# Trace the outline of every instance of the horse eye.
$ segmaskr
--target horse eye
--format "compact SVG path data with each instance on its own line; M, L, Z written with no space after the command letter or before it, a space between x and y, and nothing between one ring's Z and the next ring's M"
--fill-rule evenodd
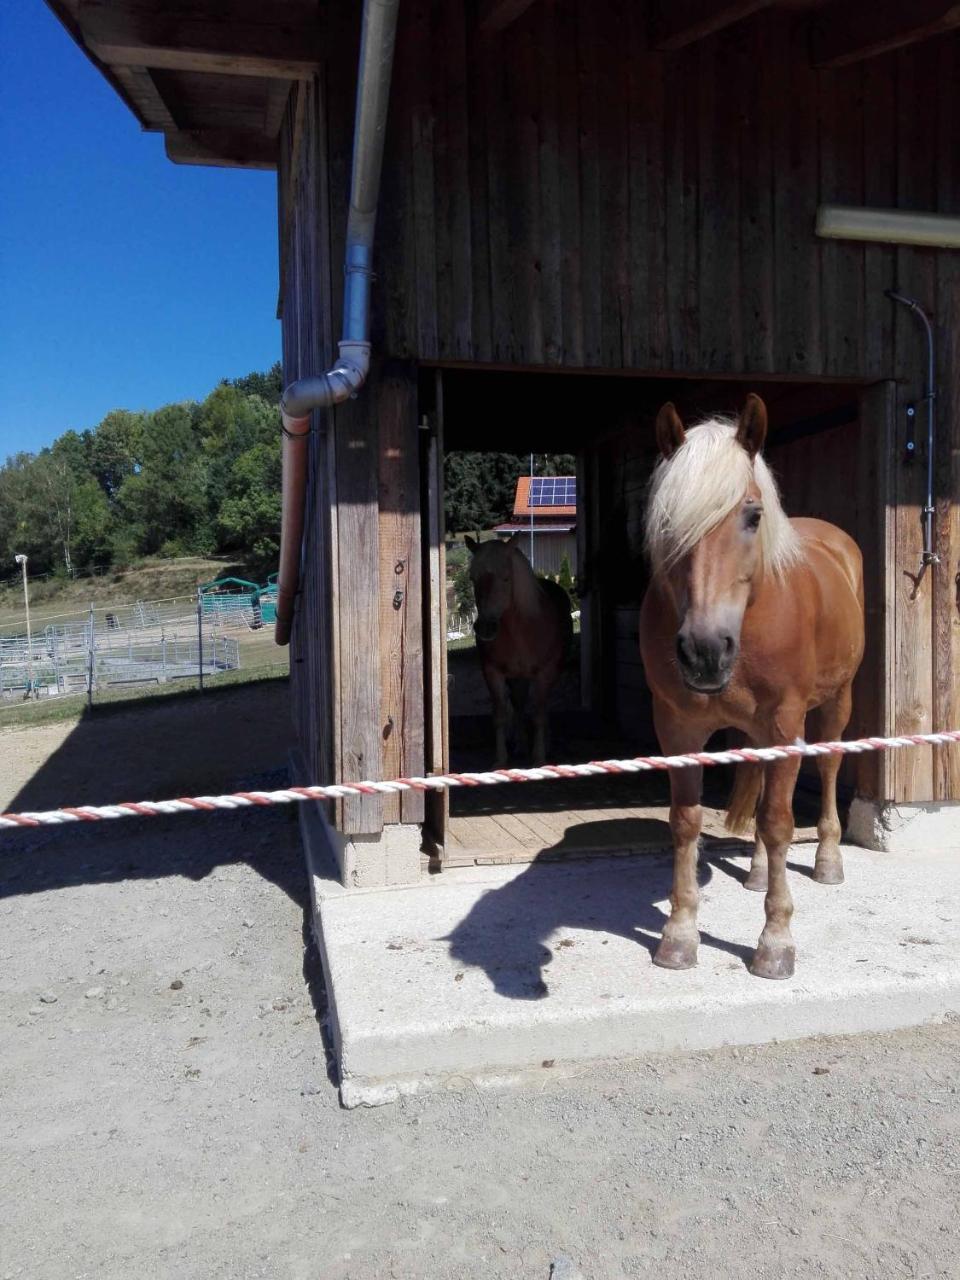
M748 529L755 530L759 527L762 515L762 511L758 509L752 509L747 513L746 526Z

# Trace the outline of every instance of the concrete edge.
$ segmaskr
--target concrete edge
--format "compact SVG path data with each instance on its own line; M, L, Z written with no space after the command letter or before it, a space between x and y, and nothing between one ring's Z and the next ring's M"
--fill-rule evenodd
M381 1106L409 1097L471 1086L481 1091L576 1076L603 1064L735 1047L830 1036L887 1032L922 1025L935 1025L960 1015L960 979L926 983L904 990L878 991L869 999L862 992L825 1004L815 994L781 1007L773 1001L727 1013L721 1035L715 1022L696 1012L688 1014L673 1008L656 1017L647 1011L586 1019L571 1031L572 1056L549 1059L539 1056L548 1050L550 1032L542 1045L527 1028L527 1062L472 1071L451 1062L427 1073L373 1074L341 1068L340 1097L344 1108ZM466 1029L448 1041L465 1060L496 1062L510 1038L502 1028ZM625 1021L635 1021L635 1038L628 1052L602 1052L606 1024L616 1023L615 1038L622 1040ZM403 1053L419 1053L421 1061L439 1062L437 1035L409 1036ZM347 1043L340 1052L343 1063L364 1055L364 1045ZM797 1012L808 1015L798 1021ZM400 1048L394 1041L391 1052Z
M919 849L932 847L945 852L960 853L960 802L900 803L882 803L856 796L850 807L845 838L851 842L874 851L895 854L912 854Z

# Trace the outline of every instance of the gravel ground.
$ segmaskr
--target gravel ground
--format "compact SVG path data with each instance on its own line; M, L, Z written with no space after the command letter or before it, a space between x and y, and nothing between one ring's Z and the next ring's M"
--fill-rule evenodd
M546 1067L536 1083L490 1093L471 1086L375 1110L341 1111L322 1040L323 992L306 924L306 889L293 814L272 810L0 836L0 1278L149 1277L309 1280L511 1280L805 1276L889 1278L955 1276L960 1204L960 1109L957 1092L958 1022L893 1035L803 1042L598 1067L569 1080ZM170 773L203 775L204 786L270 784L282 776L277 743L238 694L218 724L231 735L231 760L214 765L204 735L186 735ZM49 803L67 798L70 764L101 748L95 722L75 751L61 739L45 766L31 730L0 734L0 779L32 751L33 796ZM133 797L141 770L104 743L113 786ZM154 759L151 794L171 794ZM150 719L141 714L141 754L150 751Z

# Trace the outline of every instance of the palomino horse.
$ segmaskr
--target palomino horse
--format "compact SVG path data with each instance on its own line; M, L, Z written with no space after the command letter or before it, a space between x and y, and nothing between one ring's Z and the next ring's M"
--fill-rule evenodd
M862 561L858 547L843 531L821 520L786 518L773 479L761 456L768 420L763 400L750 394L739 420L708 420L686 432L672 403L662 406L655 431L662 456L651 481L645 531L653 578L641 611L640 648L653 697L655 729L663 752L672 755L699 751L713 732L732 727L756 746L787 744L803 737L806 712L818 707L820 736L838 740L851 715L851 684L860 664L864 645ZM793 835L792 798L801 760L793 758L764 765L740 764L726 822L730 830L744 830L756 811L757 842L747 887L766 891L766 921L751 966L754 975L782 979L794 974L795 950L789 927L793 908L786 877L786 854ZM672 770L670 821L675 857L671 914L654 959L663 968L684 969L697 963L697 850L701 824L701 767ZM823 795L813 879L825 885L843 880L836 787L840 756L818 756Z
M470 571L478 613L475 630L482 672L491 696L496 737L496 761L498 768L508 763L507 738L512 706L521 736L527 694L531 695L534 729L533 762L538 765L546 760L547 700L562 671L570 647L572 627L569 597L562 587L549 580L538 579L526 558L513 542L479 542L467 536L466 543L471 553Z

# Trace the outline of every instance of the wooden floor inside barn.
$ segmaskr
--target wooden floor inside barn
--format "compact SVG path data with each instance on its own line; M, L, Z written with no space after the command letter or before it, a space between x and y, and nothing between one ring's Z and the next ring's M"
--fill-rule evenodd
M576 857L623 855L663 852L672 849L668 822L670 781L661 773L644 773L452 790L443 861L445 865L477 865L539 861ZM564 762L623 757L657 749L653 744L631 744L593 734L574 718L561 716L553 756ZM455 771L490 769L490 717L459 717L451 723L451 759ZM731 780L731 770L721 769L704 773L704 840L716 848L743 851L746 841L730 836L724 829L724 810ZM817 798L798 788L795 805L796 841L816 840Z

